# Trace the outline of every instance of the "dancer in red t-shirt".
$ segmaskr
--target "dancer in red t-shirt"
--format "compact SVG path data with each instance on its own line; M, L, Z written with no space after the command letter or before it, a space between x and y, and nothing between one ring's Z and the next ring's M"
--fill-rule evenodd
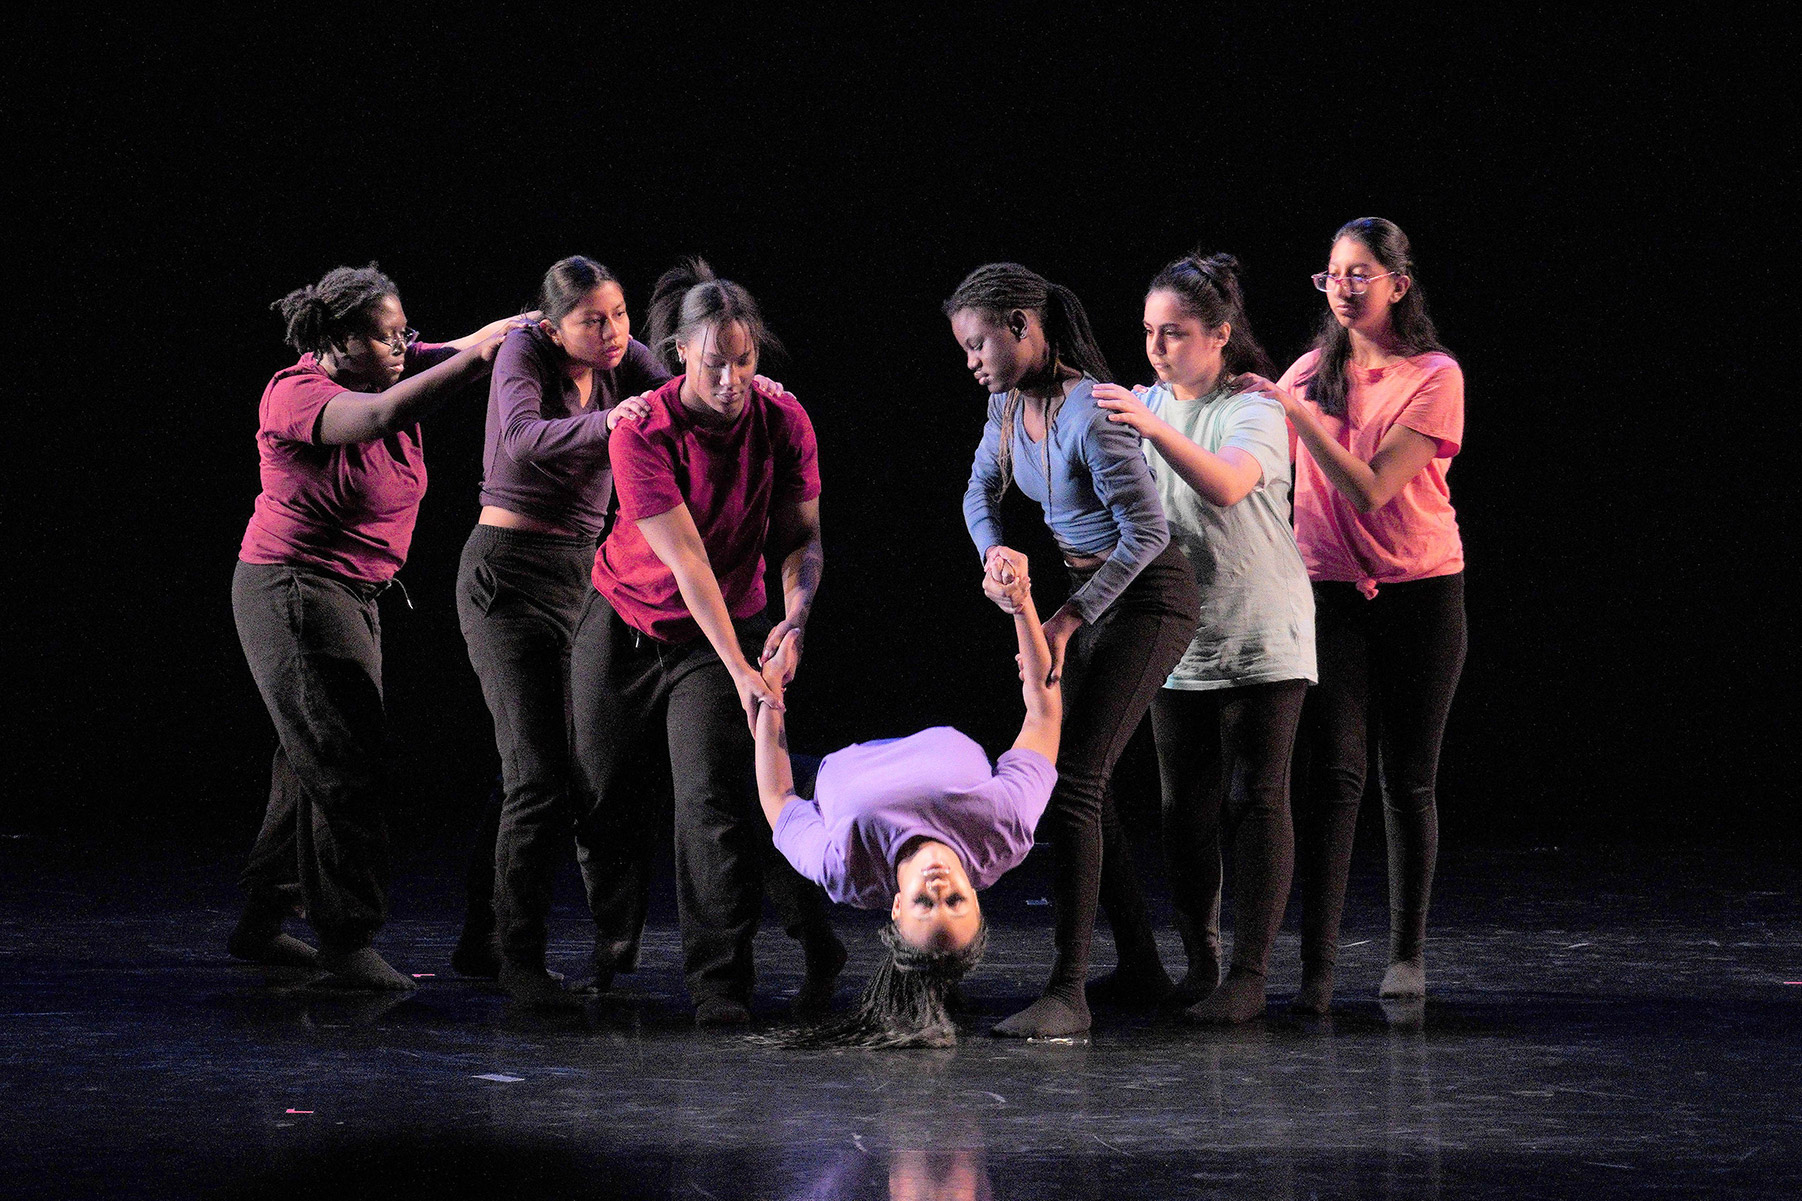
M418 419L457 390L485 375L510 321L500 320L450 344L421 344L407 323L394 283L373 265L340 269L276 302L300 361L275 375L261 399L258 434L262 488L245 534L233 580L233 611L243 650L278 733L268 808L242 879L250 897L228 945L233 956L257 962L324 967L345 985L372 989L412 989L413 981L387 964L369 945L386 918L386 897L378 871L386 848L381 760L385 735L378 600L405 561L426 478ZM322 944L318 951L281 932L283 917L302 905Z
M808 979L797 1007L806 1009L827 999L846 952L827 924L825 897L775 854L752 786L750 718L757 702L778 704L756 666L808 620L822 570L817 450L811 421L793 397L756 384L758 353L772 342L754 299L697 258L659 279L651 305L651 347L674 354L686 371L650 395L648 417L616 426L608 443L620 515L594 559L592 593L577 628L571 661L576 757L590 795L577 831L578 851L597 928L597 984L635 967L647 898L642 792L624 779L625 761L659 718L665 726L674 788L677 883L687 982L700 1024L723 1025L748 1021L753 979L751 944L766 879L787 927L807 951ZM780 565L785 616L773 629L764 617L763 563L767 547Z

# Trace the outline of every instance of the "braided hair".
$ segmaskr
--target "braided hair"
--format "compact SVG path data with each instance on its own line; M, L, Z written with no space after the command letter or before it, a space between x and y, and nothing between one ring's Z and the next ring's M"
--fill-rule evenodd
M968 944L956 950L929 951L907 943L892 920L879 932L887 952L863 991L857 1010L842 1020L797 1031L779 1040L786 1046L802 1048L847 1047L887 1048L946 1047L956 1044L956 1027L950 1013L957 984L983 957L989 932L985 918Z
M1275 373L1271 360L1252 332L1246 313L1239 278L1241 265L1231 254L1219 253L1204 256L1200 250L1168 264L1155 276L1147 290L1148 294L1165 290L1176 297L1184 314L1199 321L1206 330L1215 330L1224 325L1230 325L1229 337L1222 349L1223 368L1228 378L1250 372L1273 378Z
M1391 221L1369 216L1348 222L1334 234L1333 244L1346 237L1354 238L1368 249L1386 271L1410 277L1412 286L1390 307L1392 334L1404 353L1410 356L1430 352L1451 353L1440 341L1435 325L1427 311L1425 298L1411 256L1411 245L1405 233ZM1347 413L1348 367L1351 346L1349 333L1337 320L1329 308L1323 318L1312 348L1320 353L1310 371L1295 382L1305 389L1305 395L1329 415L1342 418Z
M362 268L338 267L327 273L319 282L296 289L271 305L285 322L285 342L298 352L318 355L333 347L342 346L346 338L369 331L375 312L387 297L399 295L395 284L372 262Z
M988 313L998 324L1013 310L1031 310L1040 316L1050 352L1049 368L1055 373L1059 366L1072 368L1107 383L1113 378L1091 329L1084 307L1071 289L1053 283L1022 265L1004 262L983 265L968 274L944 303L943 310L947 317L965 309ZM1003 403L998 463L1002 491L1012 480L1013 429L1022 403L1017 389L1009 391ZM1065 399L1060 391L1048 404L1045 416L1048 428Z
M739 323L760 352L781 353L783 347L766 325L757 302L743 286L718 276L705 260L697 256L685 259L664 273L655 284L649 306L648 346L663 357L671 370L680 370L675 348L678 341L687 341L703 326Z

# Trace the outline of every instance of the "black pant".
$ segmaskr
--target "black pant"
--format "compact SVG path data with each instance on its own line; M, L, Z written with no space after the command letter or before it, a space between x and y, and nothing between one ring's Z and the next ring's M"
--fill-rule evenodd
M282 565L253 565L239 561L234 572L232 596L235 624L251 671L279 737L265 817L240 880L257 904L298 893L322 944L333 950L356 950L369 944L386 919L386 900L381 878L386 866L387 836L381 802L387 787L380 623L376 599L387 585L357 582L320 569Z
M569 846L575 822L577 786L570 747L568 679L570 648L588 594L595 540L476 525L461 555L457 585L458 619L494 725L504 796L492 841L475 849L493 864L492 874L471 872L472 885L480 888L484 875L492 896L503 955L511 962L530 969L543 967L555 867Z
M1162 782L1162 825L1173 903L1192 973L1217 972L1220 954L1218 921L1223 836L1232 839L1235 873L1233 970L1264 975L1289 892L1293 869L1293 830L1290 811L1290 771L1297 724L1307 686L1300 679L1212 690L1161 689L1151 706Z
M631 753L661 713L668 742L674 797L677 896L688 988L695 1002L720 996L749 1004L753 986L752 943L766 886L786 930L805 941L830 937L824 892L798 875L775 850L758 802L753 773L753 741L730 674L704 636L677 645L653 639L628 625L599 593L591 592L578 626L571 661L576 755L584 783L584 810L577 823L578 856L597 928L597 966L627 972L635 966L648 900L648 798L631 785L625 770ZM735 623L746 657L755 662L770 624L760 618Z
M1305 703L1300 744L1309 761L1296 809L1298 868L1302 897L1303 965L1331 966L1335 961L1357 814L1365 784L1369 730L1375 720L1388 849L1392 959L1410 959L1421 953L1437 848L1436 776L1443 733L1465 656L1467 640L1461 573L1382 586L1375 599L1366 600L1351 583L1314 583L1320 682Z
M1198 622L1199 598L1188 562L1172 544L1138 574L1095 624L1081 627L1067 646L1063 679L1064 717L1057 765L1058 779L1039 828L1055 846L1053 887L1056 958L1047 991L1080 1003L1102 882L1104 847L1123 866L1110 872L1109 911L1117 932L1150 928L1107 790L1115 764L1169 672L1180 659ZM1078 587L1087 576L1075 574L1071 583Z

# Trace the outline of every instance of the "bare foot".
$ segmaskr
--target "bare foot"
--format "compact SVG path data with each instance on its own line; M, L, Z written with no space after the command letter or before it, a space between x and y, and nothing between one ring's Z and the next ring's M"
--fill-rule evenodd
M1424 959L1418 956L1410 959L1391 961L1379 988L1379 996L1383 998L1418 998L1424 996L1425 988Z

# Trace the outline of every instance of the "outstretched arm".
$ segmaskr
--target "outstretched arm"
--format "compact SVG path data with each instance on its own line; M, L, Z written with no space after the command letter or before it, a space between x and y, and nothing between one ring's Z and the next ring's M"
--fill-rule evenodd
M637 520L636 526L655 555L672 572L684 604L731 675L749 724L755 728L755 709L758 703L781 706L780 698L770 693L757 669L746 660L703 541L687 505L680 504L667 512Z
M1052 654L1032 600L1029 578L1018 574L1009 586L1018 647L1018 657L1026 716L1013 748L1035 751L1053 763L1057 760L1062 722L1061 684L1046 682L1052 670Z
M797 799L786 738L784 711L759 702L754 727L756 772L760 802L765 816L773 831L785 805ZM792 659L798 652L800 634L792 630L781 641L762 669L762 676L767 689L781 701L785 674L792 674Z

